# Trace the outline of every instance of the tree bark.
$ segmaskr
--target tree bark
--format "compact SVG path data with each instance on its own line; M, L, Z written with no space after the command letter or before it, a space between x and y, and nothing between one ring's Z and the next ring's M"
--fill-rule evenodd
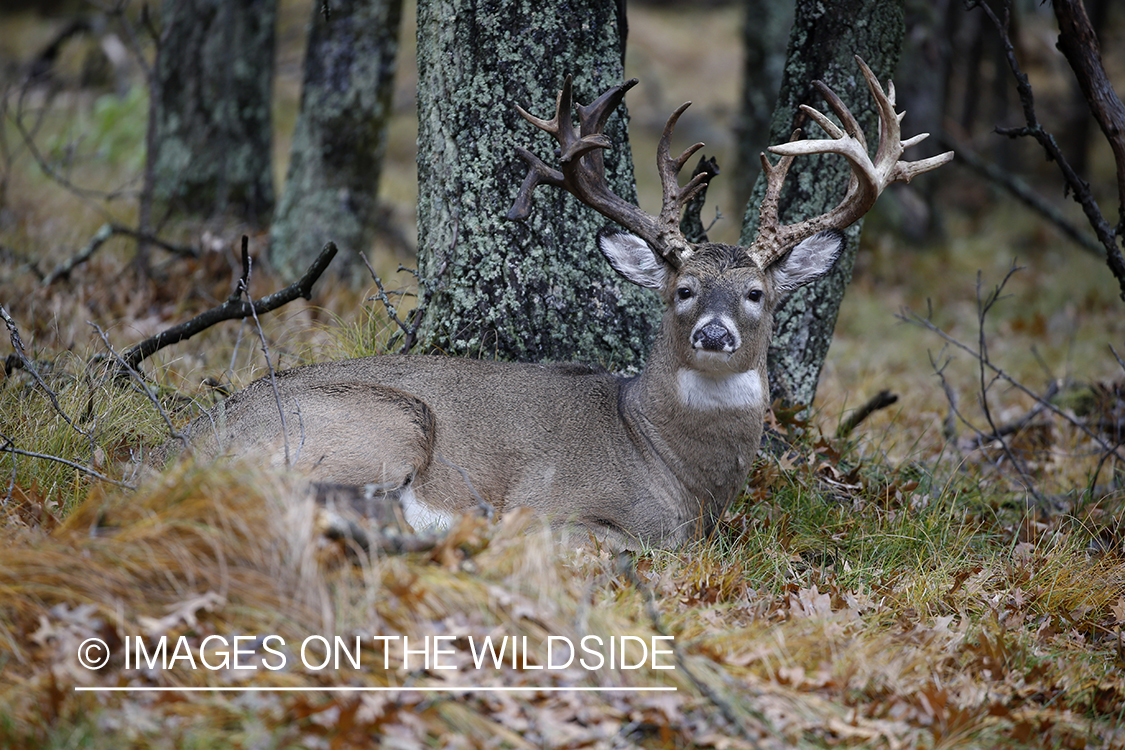
M595 246L595 232L608 221L561 190L539 189L531 217L525 223L504 220L527 170L513 146L522 144L552 164L553 139L518 116L514 104L547 119L553 116L557 93L566 74L574 74L575 99L584 105L623 79L624 9L611 0L578 0L568 3L534 3L529 0L420 0L418 14L419 102L419 252L422 275L431 278L448 259L448 276L426 312L421 349L471 356L529 361L586 360L621 368L642 364L661 311L656 296L616 276ZM636 198L624 107L611 117L606 130L615 145L604 154L610 187L628 201Z
M274 202L271 165L271 125L270 104L275 33L276 0L165 0L163 7L164 30L156 62L154 86L160 90L153 97L152 197L156 215L178 212L208 218L227 213L258 226L269 218Z
M904 0L798 0L784 75L771 129L770 143L786 142L795 128L812 129L805 137L825 137L797 108L802 103L829 113L811 83L821 79L839 95L858 120L873 148L878 135L877 114L854 55L861 56L884 85L893 74L901 51L904 29ZM771 397L790 405L811 405L847 284L851 278L862 220L846 230L847 245L833 269L825 276L793 293L778 309L768 361ZM851 172L845 160L837 155L799 157L791 170L779 204L781 221L787 224L830 211L845 194ZM758 208L765 191L765 179L759 176L746 210L740 244L749 245L758 230Z
M402 13L402 0L333 0L327 19L319 2L313 2L300 111L294 133L286 182L271 228L270 259L287 276L307 266L329 239L343 250L341 267L357 267L356 253L368 251L377 225L376 201L384 158Z

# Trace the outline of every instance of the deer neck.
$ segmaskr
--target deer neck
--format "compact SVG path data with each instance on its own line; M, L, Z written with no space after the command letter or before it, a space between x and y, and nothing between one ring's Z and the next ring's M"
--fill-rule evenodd
M681 357L677 357L670 337L663 329L656 342L644 372L626 383L622 405L626 417L643 436L650 452L674 474L689 493L696 496L713 497L719 504L729 502L731 493L740 489L748 474L759 444L768 396L765 378L765 355L755 358L754 366L747 371L722 375L705 373L684 364Z

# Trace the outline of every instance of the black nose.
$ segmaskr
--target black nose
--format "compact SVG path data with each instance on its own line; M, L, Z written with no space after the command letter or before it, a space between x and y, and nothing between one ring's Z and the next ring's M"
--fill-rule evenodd
M692 336L692 346L697 349L719 352L733 352L736 346L736 340L733 334L722 324L715 319L695 331Z

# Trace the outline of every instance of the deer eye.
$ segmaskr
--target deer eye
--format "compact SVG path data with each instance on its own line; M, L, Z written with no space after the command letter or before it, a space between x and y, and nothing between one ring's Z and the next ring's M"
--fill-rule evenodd
M685 286L680 286L676 291L676 295L679 300L686 300L690 299L694 296L694 292L690 288Z
M747 299L752 302L758 302L762 299L763 295L763 291L759 289L752 289L747 295Z

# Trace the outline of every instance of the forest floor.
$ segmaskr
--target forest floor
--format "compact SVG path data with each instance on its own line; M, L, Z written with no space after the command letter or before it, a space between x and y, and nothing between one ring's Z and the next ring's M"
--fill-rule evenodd
M0 128L0 298L42 380L7 366L0 389L0 745L38 747L351 747L378 735L387 746L630 747L1125 747L1125 559L1121 466L1099 444L1120 444L1125 381L1125 318L1117 288L1102 262L1069 244L1051 226L957 163L934 175L941 232L910 240L891 198L870 218L811 415L775 414L772 428L793 443L790 452L761 458L746 492L709 540L624 561L599 550L566 548L521 512L492 525L470 517L419 552L359 554L323 534L326 519L290 476L243 466L177 465L161 473L139 470L133 457L166 439L170 429L146 394L100 378L109 344L118 351L225 300L241 271L238 249L243 233L260 257L265 233L228 222L168 227L166 240L198 248L195 258L157 252L152 278L139 278L131 265L134 242L116 236L65 276L46 285L43 277L84 247L106 222L135 226L148 99L133 69L118 92L111 81L83 81L91 45L65 46L55 88L18 89L19 68L56 35L63 22L30 12L6 16L0 32L6 106ZM738 11L733 5L679 10L630 6L629 74L643 79L629 103L641 202L656 203L654 178L643 165L668 109L693 98L679 138L712 142L721 164L729 163L738 81ZM260 320L274 367L371 351L385 341L390 327L368 289L325 279L313 293ZM254 324L231 322L161 352L144 364L162 408L177 427L187 418L186 402L208 404L267 371ZM384 279L411 260L415 201L413 31L407 21L382 196L398 235L381 239L370 257ZM283 2L275 102L277 179L283 179L298 98L307 3ZM1075 221L1050 166L1030 146L1016 158ZM885 388L899 399L843 436L837 430L859 404ZM1112 198L1112 160L1101 146L1092 153L1090 181ZM718 239L734 240L740 213L720 187ZM104 640L114 656L97 671L78 662L88 638ZM249 281L256 297L289 284L260 263ZM1058 62L1042 51L1034 70L1047 93L1058 89ZM1125 80L1125 43L1106 56L1114 80ZM321 638L340 641L339 664L321 665ZM1048 39L1049 25L1037 14L1023 28L1029 39ZM997 426L1013 426L1003 441L977 439L990 431L985 406ZM486 636L507 649L502 659L479 659ZM982 319L978 302L1006 279L1001 297ZM165 661L138 665L138 643L151 659L164 641ZM972 356L983 343L1002 379ZM971 142L985 151L987 130Z

